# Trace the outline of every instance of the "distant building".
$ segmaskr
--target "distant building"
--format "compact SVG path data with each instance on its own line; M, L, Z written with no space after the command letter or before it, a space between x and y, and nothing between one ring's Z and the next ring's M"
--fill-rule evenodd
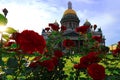
M75 42L77 48L78 46L78 48L83 44L84 40L85 39L82 40L78 40L78 36L79 38L80 36L75 30L75 28L79 27L80 20L79 19L76 12L72 9L72 3L70 2L68 2L68 9L66 10L65 11L62 18L61 19L60 23L62 23L60 24L67 27L67 30L64 31L63 36L64 37L68 37ZM105 47L105 37L103 36L101 28L97 28L99 29L96 31L92 28L94 26L92 25L91 24L87 19L86 22L82 25L87 26L89 26L89 28L87 32L92 32L93 35L100 36L102 37L102 40L101 45L104 45ZM43 35L45 39L47 39L47 35L50 33L46 33L44 29L42 32L42 36ZM59 26L59 25L55 20L55 23L54 24Z

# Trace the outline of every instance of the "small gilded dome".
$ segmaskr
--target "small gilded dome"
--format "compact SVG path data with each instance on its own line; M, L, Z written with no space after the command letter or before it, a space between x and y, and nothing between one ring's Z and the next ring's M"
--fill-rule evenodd
M58 22L55 20L54 25L59 26Z
M86 22L82 25L87 26L91 26L91 24L86 18Z
M64 15L69 14L75 14L76 16L76 12L72 9L67 9L64 13Z

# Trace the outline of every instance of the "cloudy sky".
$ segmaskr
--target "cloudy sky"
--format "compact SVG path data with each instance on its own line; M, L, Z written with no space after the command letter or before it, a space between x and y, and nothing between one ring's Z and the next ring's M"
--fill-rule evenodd
M7 8L9 12L7 16L8 20L8 22L7 26L9 26L21 31L25 29L33 30L41 34L42 29L48 26L48 23L51 23L55 21L56 19L59 24L64 12L67 8L67 4L69 0L0 0L0 13L2 13L2 9L5 8ZM72 7L76 12L81 22L80 23L81 26L88 18L89 23L90 21L91 23L92 24L97 24L99 29L101 26L102 31L105 36L106 40L106 45L110 45L118 42L119 40L120 42L120 0L71 0L72 4Z

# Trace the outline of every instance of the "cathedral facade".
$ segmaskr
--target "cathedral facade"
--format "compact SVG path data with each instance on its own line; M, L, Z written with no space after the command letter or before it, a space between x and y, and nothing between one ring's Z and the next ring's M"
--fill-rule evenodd
M78 37L80 37L79 33L76 32L75 29L80 26L80 24L79 26L80 21L78 17L76 12L72 9L72 3L70 2L68 2L68 9L65 10L61 19L61 22L60 20L61 25L65 26L67 28L63 33L63 37L68 37L75 42L76 47L78 47L79 48L82 44L83 46L84 39L82 40L78 40ZM101 36L102 38L102 40L100 44L104 46L105 46L105 37L103 36L101 28L97 28L99 29L96 31L91 28L92 27L94 26L92 25L91 24L87 19L86 22L82 25L85 26L89 26L89 30L88 28L87 32L92 32L93 35L97 36ZM48 33L47 35L46 33L43 29L42 34L43 35L46 40L47 38ZM58 26L60 25L55 21L55 23L54 24Z

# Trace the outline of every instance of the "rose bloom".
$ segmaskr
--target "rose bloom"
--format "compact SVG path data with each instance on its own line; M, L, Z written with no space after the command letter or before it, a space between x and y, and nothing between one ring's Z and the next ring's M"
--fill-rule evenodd
M53 59L49 59L51 60L46 60L42 62L41 62L38 64L44 67L47 68L48 71L52 71L54 69L55 65L53 61Z
M64 32L67 28L65 26L61 26L61 31L63 31Z
M102 37L100 36L92 36L92 40L93 39L99 42L99 44L102 40Z
M74 30L77 32L82 32L80 33L85 34L87 31L89 27L90 26L82 26L78 27Z
M96 26L98 25L94 24L94 30L98 27Z
M84 56L81 58L80 59L80 63L75 65L74 66L75 69L85 69L90 65L94 63L98 63L101 59L101 57L100 59L98 55L100 55L96 52L91 52L89 53L87 54L89 55Z
M75 46L74 42L72 40L68 39L67 39L63 41L63 46L67 48L70 48Z
M115 57L119 56L118 55L119 50L117 49L113 50L112 51L112 55Z
M62 57L64 53L63 52L59 50L55 50L54 53L54 55L58 58Z
M37 68L39 66L39 62L38 61L36 62L31 62L29 66L31 68Z
M24 30L24 31L16 35L15 39L17 44L19 45L20 49L24 50L22 51L29 53L27 54L31 54L36 51L42 54L44 53L44 48L46 47L46 43L44 38L42 38L44 37L35 32L31 30Z
M58 58L56 57L52 57L51 59L55 66L57 66L58 62Z
M32 68L37 68L39 66L45 67L48 71L52 71L53 70L56 65L57 67L58 62L58 58L56 57L52 57L52 58L48 60L40 61L41 57L36 57L32 60L34 61L30 63L29 67Z
M44 29L48 32L50 29L51 28L47 27Z
M99 57L99 53L95 52L89 52L87 56L88 60L89 58L89 63L92 63L90 64L95 63L96 63L100 62L101 58Z
M89 67L88 65L87 71L89 75L90 76L94 79L92 80L104 80L105 78L105 68L103 66L96 63L93 64L92 63Z
M51 30L58 31L59 30L59 26L57 26L53 24L49 24L49 26L53 29Z
M80 61L79 68L85 68L86 69L91 63L89 60L88 56L82 56L84 57L80 58Z
M77 69L86 69L88 65L88 62L87 64L83 63L77 63L79 64L74 64L74 68Z
M118 45L120 45L120 41L119 40Z
M76 69L80 69L80 64L78 63L79 64L74 64L74 68Z
M11 44L15 44L15 42L14 41L9 41L5 43L4 46L7 47L13 45Z

